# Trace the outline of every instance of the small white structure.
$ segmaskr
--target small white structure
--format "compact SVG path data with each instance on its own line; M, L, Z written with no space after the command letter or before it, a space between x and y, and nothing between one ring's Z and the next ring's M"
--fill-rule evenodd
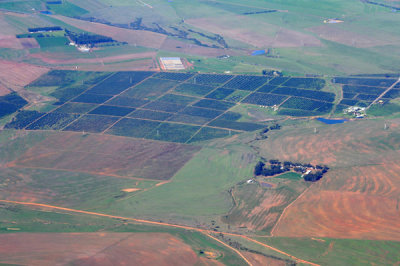
M184 70L185 68L181 59L182 58L176 57L161 57L160 60L161 66L163 70Z

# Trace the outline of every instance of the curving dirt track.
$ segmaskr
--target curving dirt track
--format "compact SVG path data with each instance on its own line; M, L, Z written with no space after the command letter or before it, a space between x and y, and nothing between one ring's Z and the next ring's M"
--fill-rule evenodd
M186 265L203 264L202 261L207 260L207 264L211 265L215 265L212 260L198 257L191 247L178 238L166 233L54 233L50 234L44 233L24 233L20 234L4 234L0 235L0 263L28 265L63 265L68 264L81 265Z

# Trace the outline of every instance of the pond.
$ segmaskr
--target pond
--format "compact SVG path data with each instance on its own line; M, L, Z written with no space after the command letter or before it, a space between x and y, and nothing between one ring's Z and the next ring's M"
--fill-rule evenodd
M347 119L332 119L320 118L315 119L323 123L328 124L338 124L343 123L349 120Z

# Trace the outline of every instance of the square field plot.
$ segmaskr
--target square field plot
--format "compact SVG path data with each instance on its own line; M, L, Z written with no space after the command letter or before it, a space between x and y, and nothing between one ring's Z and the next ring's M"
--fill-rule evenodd
M151 134L146 137L148 138L156 140L157 140L173 142L184 143L190 139L200 128L199 126L195 126L180 124L166 123L162 123L159 127L154 130Z
M172 117L167 120L169 121L178 122L187 124L202 125L203 125L212 120L213 119L197 116L186 115L181 113L179 113L172 116Z
M219 128L203 127L199 132L190 139L189 143L191 143L201 141L211 140L211 139L227 137L237 134L238 132L230 130L220 129Z
M149 100L146 100L128 97L121 96L117 96L117 97L110 99L112 100L107 101L107 105L119 106L130 107L139 107L144 105L150 102Z
M160 125L160 122L151 121L147 120L132 119L128 118L124 118L118 122L105 133L114 135L132 137L140 138L144 138L148 135Z
M195 96L204 96L209 93L216 88L214 87L201 85L184 83L176 87L174 90L176 92L183 94Z
M162 79L165 79L179 81L183 81L188 79L194 75L195 74L189 73L178 73L164 72L160 72L155 75L155 77Z
M128 116L132 118L145 119L162 121L166 120L172 116L174 115L171 113L161 112L150 110L145 110L139 109L141 110L137 110L130 114Z
M192 106L198 107L209 108L211 109L222 110L224 111L229 109L235 105L235 104L230 102L220 101L209 99L205 99L201 100Z
M154 78L151 78L138 85L125 91L121 96L128 97L130 97L140 99L147 99L151 100L165 93L177 85L176 81L166 80Z
M90 112L89 114L109 115L112 116L125 116L135 110L135 108L124 107L116 106L104 105L100 105L100 106Z
M49 113L44 116L26 128L29 130L60 130L80 116L78 115L73 114L55 113Z
M98 104L103 103L113 97L114 96L108 95L103 95L95 94L85 93L72 100L70 101L73 102L92 103L96 103Z
M239 102L241 101L251 93L250 91L236 90L235 91L224 99L225 101L234 102Z
M179 111L185 108L185 105L184 105L173 103L166 102L160 100L154 101L142 107L145 109L149 109L151 110L160 111L174 113Z
M112 125L113 124L119 119L118 117L114 117L98 115L84 115L75 121L64 129L66 131L89 132L94 133L98 133L102 132Z
M143 72L137 71L139 72L119 72L113 75L99 84L98 84L89 90L88 93L101 94L113 95L118 94L130 87L140 82L146 78L154 74L153 72Z
M158 99L158 100L171 103L179 104L184 105L188 105L188 104L193 102L199 100L199 98L187 96L172 94L167 94Z
M314 100L296 97L292 97L289 99L284 103L282 105L283 108L299 109L313 111L317 111L326 112L330 111L333 105L333 104Z
M96 104L78 103L65 103L65 104L55 110L54 111L54 112L63 113L72 113L81 114L86 113L91 110L95 108L97 106Z
M215 118L222 114L223 112L223 111L211 109L189 106L187 107L178 113L189 115L192 116L197 116L207 118L210 120Z
M234 77L231 75L211 74L198 74L186 82L194 84L209 85L211 86L216 85L221 85L230 80L230 79Z
M287 97L287 96L278 95L272 94L258 93L256 92L251 94L242 101L244 103L254 104L256 105L269 106L278 105L282 103Z
M287 81L286 81L284 85L288 87L292 87L308 89L313 90L320 90L324 87L326 83L324 79L316 78L292 78Z
M217 100L222 100L226 98L228 96L234 92L236 91L232 89L221 88L218 88L206 96L204 97Z
M225 83L224 87L234 89L253 91L267 82L268 82L269 78L260 76L247 76L239 75L234 78L226 84Z

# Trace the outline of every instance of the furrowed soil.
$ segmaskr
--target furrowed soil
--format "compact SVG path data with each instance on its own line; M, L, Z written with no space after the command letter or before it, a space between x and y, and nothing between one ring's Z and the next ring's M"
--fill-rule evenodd
M19 63L0 59L0 84L2 84L8 88L14 89L15 90L19 90L50 70L44 67L40 67L24 63Z
M189 245L185 243L181 240L167 233L24 233L20 234L4 234L0 235L0 263L27 265L63 265L67 264L78 265L190 265L198 264L202 265L207 264L214 265L218 262L198 256Z
M83 135L79 133L71 133L62 132L48 137L45 140L28 150L16 160L8 164L9 167L20 167L61 170L111 176L131 178L139 178L161 180L168 180L201 148L194 146L171 143L164 143L146 140L104 135Z
M363 121L353 121L338 125L319 126L317 135L313 133L313 127L293 128L272 133L268 139L261 144L261 156L269 159L275 158L287 161L329 165L330 170L321 180L311 185L310 189L284 211L278 223L272 231L273 236L298 237L315 237L354 238L378 240L400 240L400 229L397 222L400 220L399 203L400 181L399 176L400 164L400 131L396 120L385 121L379 120L365 120ZM385 122L391 127L387 130L383 130Z

